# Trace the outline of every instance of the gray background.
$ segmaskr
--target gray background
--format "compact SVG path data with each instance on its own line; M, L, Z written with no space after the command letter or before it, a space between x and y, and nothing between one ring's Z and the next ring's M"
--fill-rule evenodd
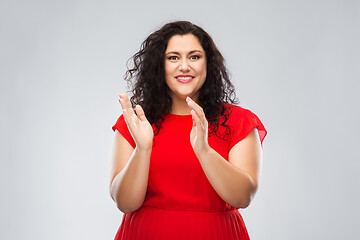
M241 211L252 239L355 239L359 237L359 165L358 144L360 116L359 112L360 8L359 1L330 0L294 1L195 1L109 1L77 0L49 1L1 0L0 5L0 61L1 151L0 184L1 188L0 217L0 239L113 239L123 217L109 196L109 161L113 137L112 126L121 112L117 95L127 89L122 77L125 72L127 59L135 53L146 36L170 20L189 20L201 26L210 33L227 61L242 106L250 109L260 117L268 131L263 147L263 173L258 194L247 209Z

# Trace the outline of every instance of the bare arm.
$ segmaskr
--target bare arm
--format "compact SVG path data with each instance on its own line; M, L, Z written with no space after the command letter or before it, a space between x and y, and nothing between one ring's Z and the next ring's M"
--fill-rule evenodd
M111 165L110 195L115 202L120 210L125 213L134 211L140 208L145 198L147 188L151 150L153 135L152 127L146 119L143 111L140 106L136 106L137 114L132 110L129 100L126 95L121 95L123 99L120 99L124 114L124 118L133 137L136 143L135 150L131 146L123 136L116 130L115 135Z
M125 213L134 211L141 207L141 206L144 201L147 188L148 180L150 157L151 151L141 150L138 148L133 149L132 147L122 135L116 130L114 144L112 163L110 189L110 194L120 210Z
M214 189L222 199L232 206L241 208L245 208L249 205L255 194L257 189L261 170L262 152L261 145L257 128L253 129L248 135L234 146L229 152L228 161L224 158L208 145L208 123L201 107L188 98L188 104L193 109L191 113L193 117L193 127L190 136L190 140L195 153L198 158L206 176Z
M240 208L246 208L250 203L256 192L260 175L261 167L261 150L259 137L256 129L253 129L248 136L235 145L230 151L228 161L227 161L213 149L209 147L209 149L197 155L203 169L209 181L215 190L222 199L232 206Z

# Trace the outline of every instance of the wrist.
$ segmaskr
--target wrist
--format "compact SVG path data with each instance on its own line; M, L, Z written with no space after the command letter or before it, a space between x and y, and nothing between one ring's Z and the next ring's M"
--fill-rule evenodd
M150 155L152 150L152 147L146 147L136 146L135 151L139 153L139 154Z
M208 145L205 147L204 147L197 151L195 153L199 160L208 158L208 157L213 149Z

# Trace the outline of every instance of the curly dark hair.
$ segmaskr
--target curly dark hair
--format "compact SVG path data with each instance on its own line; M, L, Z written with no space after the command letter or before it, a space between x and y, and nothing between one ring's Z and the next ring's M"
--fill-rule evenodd
M207 63L207 70L206 79L203 85L199 91L198 103L202 107L210 126L209 129L209 134L213 133L222 138L217 132L219 124L226 127L226 135L230 134L231 130L225 123L228 119L229 111L229 106L223 103L238 104L234 87L230 80L230 78L224 63L224 59L209 34L200 27L188 21L178 21L165 24L163 27L149 35L141 45L140 49L132 58L133 66L128 68L125 77L129 87L132 86L132 96L130 100L133 107L138 104L141 105L150 124L154 124L156 129L155 136L160 131L161 125L165 115L170 113L172 105L172 99L169 93L169 89L166 83L164 66L165 52L170 38L175 35L181 35L192 34L197 37L205 52Z

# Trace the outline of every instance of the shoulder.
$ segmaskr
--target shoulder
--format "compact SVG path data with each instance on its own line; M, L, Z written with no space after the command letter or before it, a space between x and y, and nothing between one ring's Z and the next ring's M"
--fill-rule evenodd
M231 126L233 130L233 137L232 142L233 140L232 146L237 142L245 137L252 129L257 128L258 130L261 143L267 134L267 131L258 116L252 111L246 108L245 108L231 104L225 103L229 114L227 124Z
M117 119L117 120L115 124L112 127L112 129L113 131L118 130L118 131L130 144L134 149L136 146L135 141L134 141L130 132L125 121L123 114Z
M113 131L117 130L115 129L120 130L118 129L125 127L123 126L127 126L126 125L123 114L121 114L118 118L115 123L112 127Z
M238 122L245 119L252 118L254 117L254 113L250 110L246 108L232 104L228 103L224 103L225 108L226 107L228 115L228 120L231 122L235 121Z

